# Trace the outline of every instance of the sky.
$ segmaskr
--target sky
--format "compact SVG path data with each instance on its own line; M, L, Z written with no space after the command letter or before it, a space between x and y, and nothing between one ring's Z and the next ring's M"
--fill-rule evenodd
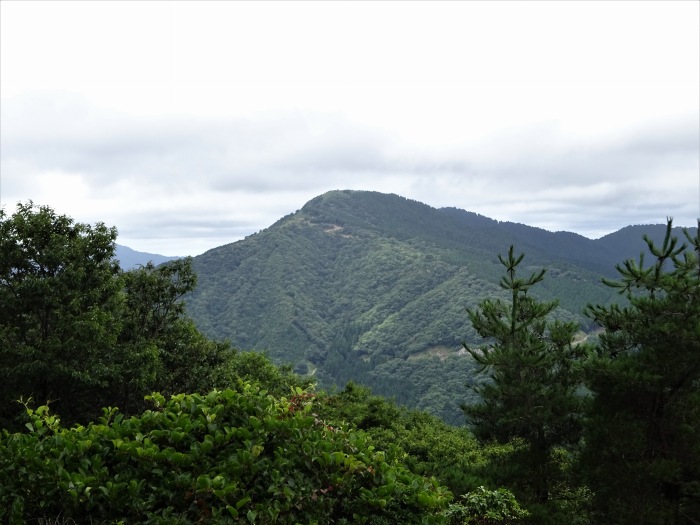
M0 206L10 215L18 202L32 201L86 223L102 222L119 230L118 243L141 251L171 255L196 255L262 230L324 192L337 189L371 190L401 195L437 207L457 207L493 218L597 238L631 224L663 223L670 215L678 226L694 226L700 213L700 1L562 1L362 2L14 1L0 1Z

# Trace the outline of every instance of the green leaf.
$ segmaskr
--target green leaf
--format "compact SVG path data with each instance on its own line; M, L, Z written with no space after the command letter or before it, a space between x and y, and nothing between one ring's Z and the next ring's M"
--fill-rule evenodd
M207 490L211 489L212 483L211 479L209 476L203 475L199 475L196 481L196 486L198 490Z

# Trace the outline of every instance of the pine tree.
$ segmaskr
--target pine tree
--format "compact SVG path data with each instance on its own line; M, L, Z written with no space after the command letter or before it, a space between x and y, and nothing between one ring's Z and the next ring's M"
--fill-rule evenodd
M617 267L621 281L605 281L608 285L619 289L628 302L627 306L590 306L588 315L604 328L597 354L587 368L587 379L594 398L587 427L584 463L603 523L666 524L700 524L700 273L699 260L685 244L679 245L678 238L672 236L672 222L669 218L666 235L660 248L645 236L648 249L656 260L649 266L645 266L643 253L638 262L630 260ZM686 230L685 235L693 248L700 253L700 237L692 237Z
M467 310L475 330L489 343L478 350L464 346L489 377L476 388L481 402L463 408L476 436L483 442L494 441L519 443L519 453L511 458L507 482L515 491L520 484L519 499L545 505L550 498L558 468L553 453L556 447L565 448L579 441L581 426L581 398L577 393L578 384L575 364L583 348L573 345L576 324L550 320L550 315L557 306L557 302L539 302L529 294L531 288L544 279L545 270L533 273L526 279L517 277L517 270L525 254L515 257L511 246L506 258L498 257L506 272L499 285L511 295L510 303L497 299L486 299L474 310Z

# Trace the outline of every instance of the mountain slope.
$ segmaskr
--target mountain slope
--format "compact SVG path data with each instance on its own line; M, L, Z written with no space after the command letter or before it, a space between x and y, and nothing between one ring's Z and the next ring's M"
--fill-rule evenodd
M211 337L230 340L235 347L267 351L275 361L292 364L298 372L315 374L324 387L356 379L370 385L376 393L397 397L399 401L431 410L451 422L460 422L459 404L470 394L463 386L473 378L473 362L459 353L461 341L479 342L464 311L487 297L503 295L498 285L502 272L496 254L505 253L511 243L526 254L527 269L549 268L547 276L538 293L541 298L562 300L555 316L587 322L580 314L586 303L607 303L616 299L615 293L600 284L601 276L614 276L614 263L607 255L605 243L568 233L552 233L522 225L501 223L460 209L438 209L398 196L372 192L332 191L309 201L302 209L247 239L211 250L193 259L200 285L188 301L189 312L201 330ZM644 247L640 237L636 254Z
M140 265L145 265L150 262L157 266L158 265L173 260L178 259L178 257L165 256L161 255L137 251L125 246L117 244L116 246L115 257L119 262L121 268L125 270L133 269Z

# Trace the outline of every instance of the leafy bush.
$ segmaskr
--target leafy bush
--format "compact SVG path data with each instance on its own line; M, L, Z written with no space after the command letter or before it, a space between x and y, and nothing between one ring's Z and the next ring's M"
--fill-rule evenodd
M349 382L344 390L333 395L320 396L321 405L318 409L325 419L337 421L346 421L353 427L364 431L371 436L374 444L379 448L398 447L402 454L403 462L412 472L426 476L434 476L454 494L463 494L491 481L483 475L485 465L493 462L488 451L498 445L480 446L467 428L450 426L436 417L426 413L397 406L394 401L372 394L369 388Z
M451 496L438 482L413 474L400 464L394 452L376 452L364 434L327 423L311 412L315 396L298 388L290 399L275 398L255 384L240 382L237 388L203 394L175 395L168 400L158 393L148 397L155 407L135 417L125 418L114 409L106 409L99 422L64 429L46 406L27 410L29 434L3 432L0 441L0 520L12 524L60 519L87 522L164 524L181 523L362 523L439 523Z
M527 511L522 509L511 492L505 489L489 490L481 486L475 490L461 497L461 502L452 504L445 513L448 518L448 525L465 525L469 524L488 525L504 525L518 522L529 515Z

